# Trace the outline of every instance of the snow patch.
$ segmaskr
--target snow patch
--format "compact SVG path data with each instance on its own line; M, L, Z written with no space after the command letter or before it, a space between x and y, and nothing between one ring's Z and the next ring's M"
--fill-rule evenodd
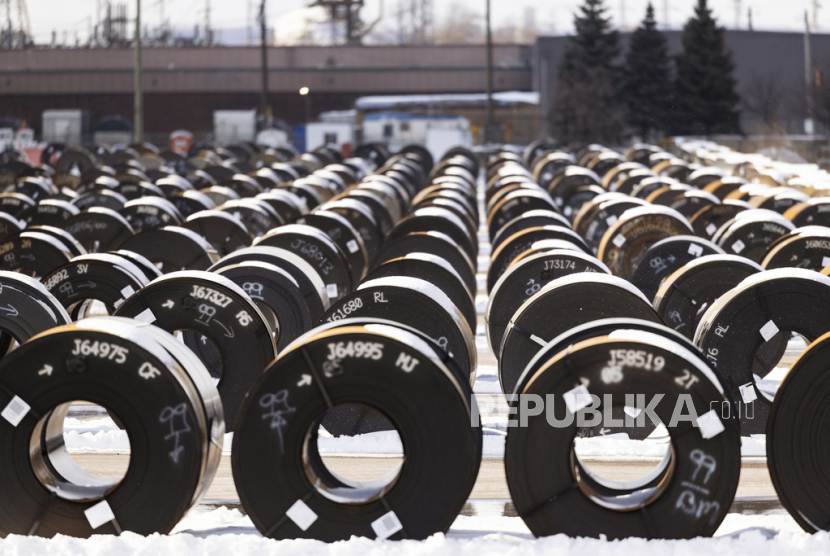
M476 503L477 516L458 516L447 534L437 534L423 541L380 541L359 537L331 544L309 540L289 540L279 541L263 538L255 528L249 518L236 509L196 507L176 526L171 535L151 535L146 537L128 532L120 536L96 535L88 539L77 539L60 535L52 539L11 535L0 542L0 555L39 554L108 555L123 556L146 554L178 556L182 554L257 554L263 556L286 554L301 556L357 556L387 554L402 556L514 556L555 554L559 556L634 556L646 553L650 556L709 556L713 554L728 554L732 556L756 556L763 554L825 555L830 553L830 533L825 532L809 535L803 532L788 515L747 516L735 514L727 516L714 538L700 538L682 541L631 539L610 542L598 539L570 538L563 535L534 539L520 518L500 515L503 505L494 503L490 512L486 504Z

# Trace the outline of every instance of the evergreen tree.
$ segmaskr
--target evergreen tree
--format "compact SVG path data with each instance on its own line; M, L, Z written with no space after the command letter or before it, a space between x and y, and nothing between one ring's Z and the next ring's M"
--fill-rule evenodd
M606 9L602 0L585 0L585 4L579 8L581 14L575 14L574 23L576 34L570 38L570 51L575 61L586 68L595 69L603 69L612 73L616 72L615 60L619 54L619 40L617 31L611 27L610 17L605 17Z
M736 107L740 98L735 91L734 66L731 55L726 46L723 27L718 27L705 0L698 0L694 16L685 25L681 41L681 54L676 58L677 74L675 85L675 109L672 116L674 132L680 134L740 133L739 113Z
M648 142L651 131L665 130L671 107L671 65L666 38L657 29L653 6L649 2L645 18L632 35L625 61L622 92L626 108L626 118L629 125L633 128Z
M619 70L614 64L619 52L617 31L612 28L602 0L585 0L574 19L576 35L571 37L558 67L558 77L552 104L551 125L554 134L562 143L586 143L593 142L614 143L619 141L622 128L622 119L616 98Z

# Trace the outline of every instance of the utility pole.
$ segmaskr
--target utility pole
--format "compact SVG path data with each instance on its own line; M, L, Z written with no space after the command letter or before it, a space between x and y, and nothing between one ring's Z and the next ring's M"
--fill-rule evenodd
M12 25L11 4L11 0L7 0L5 3L6 4L7 20L7 38L6 36L7 43L7 47L10 51L13 47L13 29Z
M159 0L160 18L159 34L159 38L163 44L167 44L168 40L172 38L172 34L170 31L168 23L166 19L165 6L165 0Z
M261 103L261 111L263 118L263 129L267 126L270 120L270 108L268 104L268 64L267 57L266 18L265 14L266 0L261 0L259 13L261 41L261 68L262 80Z
M346 3L345 7L346 27L346 44L350 45L353 44L353 38L355 34L354 24L355 24L354 18L354 14L352 10L352 3Z
M805 120L805 133L812 136L814 133L814 112L813 89L813 73L812 57L809 14L805 11L804 19L805 23L804 48L805 48L805 86L807 109L807 117Z
M300 88L299 93L304 99L304 106L305 122L309 123L311 118L310 93L310 89L305 86Z
M134 142L139 143L143 142L143 104L142 81L142 64L141 41L141 0L136 0L136 10L135 41L134 50L135 54L134 67Z
M486 94L486 105L485 128L485 141L489 141L489 137L493 124L493 102L492 98L493 92L493 67L492 44L491 21L491 0L486 0Z
M204 26L205 24L205 46L211 46L212 40L211 36L210 21L210 0L206 0L205 17Z

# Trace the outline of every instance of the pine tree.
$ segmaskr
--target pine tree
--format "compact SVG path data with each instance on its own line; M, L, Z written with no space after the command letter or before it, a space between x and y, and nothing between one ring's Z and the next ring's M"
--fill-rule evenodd
M740 99L735 91L734 66L731 53L726 47L723 27L718 27L706 0L698 0L694 16L686 23L681 40L681 52L676 59L677 73L675 84L675 109L672 116L674 133L682 134L740 133L739 111L735 108Z
M619 53L617 31L611 28L610 18L606 17L603 0L586 0L573 19L577 35L570 37L568 45L558 67L558 78L552 104L551 125L554 134L562 143L584 143L593 142L614 143L619 141L622 128L622 119L616 98L619 70L615 63Z
M645 18L631 36L623 70L623 82L622 93L626 108L626 117L628 124L638 132L644 140L648 140L651 131L667 129L667 121L671 107L671 65L666 38L657 29L653 6L649 2Z
M570 49L577 62L590 69L604 69L612 73L616 72L615 60L619 54L619 40L617 31L611 27L610 17L605 17L606 9L602 0L585 0L585 4L579 8L581 14L574 15L574 23L576 34L570 38Z

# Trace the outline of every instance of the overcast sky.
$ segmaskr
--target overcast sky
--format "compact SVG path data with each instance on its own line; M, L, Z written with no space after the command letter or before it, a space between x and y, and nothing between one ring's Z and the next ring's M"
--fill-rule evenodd
M206 3L211 4L211 22L213 28L242 28L253 24L259 0L142 0L142 17L151 26L161 21L162 9L175 28L192 29L195 24L203 25ZM58 41L62 40L63 32L67 32L70 42L74 42L75 32L85 41L90 26L96 19L97 6L104 4L103 0L26 0L33 33L39 42L49 42L53 30L58 30ZM534 7L537 28L548 32L568 33L572 31L572 14L582 0L492 0L494 28L504 23L520 25L527 7ZM812 17L813 0L738 0L741 7L740 28L747 28L747 10L751 8L755 29L800 31L804 29L804 12L809 9ZM661 25L667 20L671 27L680 27L692 13L696 0L655 0L654 4ZM605 0L615 24L633 27L642 18L648 0ZM385 2L383 27L395 28L395 13L399 0L365 0L363 19L369 21L375 18L381 1ZM436 20L445 20L453 4L462 4L483 14L485 0L433 0ZM723 26L735 28L736 0L708 0ZM274 19L290 11L308 5L312 0L267 0L269 19ZM818 12L818 32L830 32L830 3L826 3L828 8ZM135 12L135 0L128 2L130 18Z

